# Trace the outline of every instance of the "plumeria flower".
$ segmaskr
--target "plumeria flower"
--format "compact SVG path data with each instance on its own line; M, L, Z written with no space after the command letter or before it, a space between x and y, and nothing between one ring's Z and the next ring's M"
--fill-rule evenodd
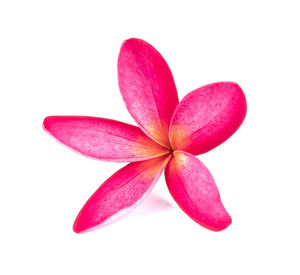
M139 127L109 119L101 118L77 116L50 116L45 118L43 125L45 130L62 143L86 156L105 161L130 162L104 182L85 204L77 216L73 228L76 233L81 233L90 231L108 224L122 217L138 205L149 194L165 168L166 182L171 195L183 211L196 222L204 227L214 231L223 230L231 224L231 218L223 206L217 187L209 170L194 156L208 152L225 141L237 130L244 120L247 108L244 93L236 83L230 82L221 82L207 85L189 93L179 102L176 88L172 74L166 62L158 51L145 41L138 39L129 39L124 42L121 48L118 60L118 75L120 91L127 108Z

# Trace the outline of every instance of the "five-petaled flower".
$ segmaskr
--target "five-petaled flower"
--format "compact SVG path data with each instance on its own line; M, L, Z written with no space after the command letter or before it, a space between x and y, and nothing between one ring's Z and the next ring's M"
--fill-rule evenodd
M207 152L227 140L239 127L245 118L247 106L244 94L240 87L235 83L229 82L221 82L207 85L189 93L179 102L176 88L172 74L166 62L157 50L145 41L138 39L129 39L124 42L121 48L118 60L118 75L120 91L127 108L139 127L113 120L101 118L76 116L50 116L45 118L43 125L45 130L65 145L87 156L102 160L130 163L118 171L103 183L90 198L83 207L76 218L73 228L75 232L80 233L87 232L112 222L127 213L139 204L151 191L164 169L168 189L180 208L197 223L213 231L221 231L231 224L231 218L222 204L219 193L213 178L208 169L194 156Z

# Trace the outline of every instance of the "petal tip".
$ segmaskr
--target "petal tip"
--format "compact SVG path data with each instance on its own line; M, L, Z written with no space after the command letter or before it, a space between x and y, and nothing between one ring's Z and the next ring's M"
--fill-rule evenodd
M77 227L76 221L73 225L73 230L76 234L80 234L84 231L82 231Z
M96 226L92 226L88 224L87 224L81 220L80 219L80 212L75 220L73 225L73 229L74 233L79 234L84 234L93 231L102 227L103 227L102 223ZM104 224L105 226L105 223Z
M51 122L53 122L54 117L52 116L48 116L44 118L42 125L43 130L49 134L51 135L50 130L51 126Z
M138 38L132 37L130 38L129 38L123 41L122 46L120 47L122 47L127 44L130 44L140 42L149 44L147 42L142 39Z
M48 116L44 118L43 121L42 126L45 131L47 128L48 123L51 118L51 116Z
M227 212L227 217L219 224L213 228L208 228L211 230L215 232L219 232L224 230L230 226L232 222L232 219L228 213Z
M57 118L57 116L48 116L44 118L42 125L43 129L47 132L49 132L50 129L53 124Z
M76 218L73 225L73 231L77 234L83 234L93 230L92 227L90 229L88 226L84 221L80 219L80 211Z

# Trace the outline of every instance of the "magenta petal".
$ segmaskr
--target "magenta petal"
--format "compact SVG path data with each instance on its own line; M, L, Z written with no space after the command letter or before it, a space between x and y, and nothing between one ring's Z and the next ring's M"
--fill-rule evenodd
M170 129L170 140L173 149L186 151L195 155L204 153L212 149L227 140L239 127L242 123L245 117L247 108L246 101L244 94L240 87L236 83L228 82L221 82L205 86L193 91L184 97L176 109L172 118Z
M129 212L141 202L152 189L159 178L167 162L170 157L160 157L158 158L129 164L117 172L102 184L97 191L93 194L80 211L74 223L73 229L77 233L84 233L104 226L120 218Z
M113 120L101 118L68 116L51 116L44 119L43 127L48 132L58 140L69 147L85 155L97 159L109 161L129 162L144 160L167 154L168 152L165 148L156 143L145 135L138 127Z
M169 147L168 131L171 118L174 110L178 103L178 97L177 92L172 74L166 62L157 50L145 41L138 39L129 39L124 42L121 48L118 61L118 67L119 87L127 108L130 113L145 133L164 146Z
M168 164L165 171L165 174L167 185L171 194L183 211L195 221L206 228L215 231L223 230L231 224L231 218L222 204L218 190L213 178L208 169L204 166L202 162L192 155L188 153L180 151L175 151L173 157Z

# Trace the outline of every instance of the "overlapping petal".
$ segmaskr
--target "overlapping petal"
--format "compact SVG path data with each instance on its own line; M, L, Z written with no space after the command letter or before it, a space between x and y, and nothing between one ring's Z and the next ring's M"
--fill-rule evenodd
M242 123L245 117L247 108L246 101L244 94L240 87L236 83L228 82L220 82L205 86L193 91L184 97L177 107L172 118L170 129L170 142L173 149L186 151L195 155L204 153L214 148L229 138L239 127Z
M153 159L129 164L117 172L102 184L97 191L93 194L80 211L75 221L73 228L76 233L83 233L104 226L120 218L126 214L139 204L152 189L159 178L167 162L170 157L160 157Z
M69 147L87 156L98 159L108 161L131 162L144 160L167 154L168 152L165 148L156 143L145 135L138 127L117 121L108 119L100 118L76 116L52 116L45 118L43 126L47 132L48 132L58 140Z
M174 110L178 103L178 97L177 92L172 74L166 62L157 50L145 41L138 39L129 39L124 42L121 48L118 61L118 69L119 87L127 108L129 112L146 134L164 146L169 147L169 140L168 136L169 124Z
M202 163L202 162L192 155L188 153L180 151L174 151L174 156L170 161L166 167L165 174L167 185L171 194L183 211L199 224L213 231L219 231L224 229L230 225L231 221L231 217L230 217L222 204L218 190L213 178L209 171Z

